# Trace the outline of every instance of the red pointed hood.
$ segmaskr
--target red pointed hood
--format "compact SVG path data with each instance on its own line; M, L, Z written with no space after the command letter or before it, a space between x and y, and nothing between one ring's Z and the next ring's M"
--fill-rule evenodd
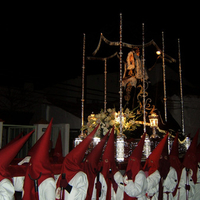
M168 132L165 136L160 142L157 146L149 156L146 161L145 165L144 166L144 171L146 167L149 168L150 168L149 171L149 175L150 175L156 171L159 167L159 160L164 147L166 141L168 137Z
M141 162L142 154L146 133L144 133L141 139L136 147L133 151L128 160L128 164L126 170L127 173L130 169L132 172L132 180L134 181L137 174L141 169Z
M117 171L118 171L116 166L115 159L115 155L114 157L115 152L114 137L114 127L113 127L110 134L106 147L104 153L102 157L102 173L106 181L107 185L107 195L106 199L111 199L111 184L112 184L110 179L108 179L108 175L110 168L112 171L113 176Z
M35 155L35 153L39 147L41 143L41 140L44 140L42 139L44 135L44 133L36 142L31 148L28 152L27 156L32 156L34 153Z
M177 158L179 154L178 149L178 134L180 133L177 133L174 140L170 153L170 157L176 156Z
M41 176L38 180L38 186L46 179L50 177L53 177L53 174L51 166L49 159L49 152L50 140L52 124L53 119L52 118L45 132L41 137L37 143L37 148L34 148L34 151L32 151L30 160L29 165L26 172L24 184L24 194L23 199L30 199L35 196L34 185L34 181L30 179L29 175L30 176L34 179L38 178L41 174Z
M109 130L107 133L101 140L94 148L90 154L88 155L83 163L83 171L87 174L89 185L88 184L88 189L87 193L86 200L90 200L92 197L93 188L94 184L95 177L97 176L97 172L99 171L98 166L99 161L102 154L103 148L107 140L109 134Z
M7 173L7 168L11 162L14 158L25 143L32 134L35 131L31 131L31 132L20 139L16 140L17 141L12 142L12 145L6 145L8 146L0 150L0 181L5 178L11 178L8 172Z
M60 158L58 157L63 157L62 152L62 142L61 135L61 131L59 131L59 133L55 147L53 155L54 156Z
M170 161L170 165L177 171L178 176L181 175L182 169L183 167L178 156L179 156L178 147L178 133L177 133L173 143L169 157Z
M161 156L159 160L159 166L158 170L160 174L161 177L165 179L166 178L168 173L169 173L170 167L170 162L168 152L168 138L165 143L162 151Z
M115 174L117 170L115 160L114 151L115 153L114 138L114 126L111 131L110 136L107 143L104 153L102 157L102 165L103 169L102 170L102 175L103 173L104 177L106 177L108 172L109 172L109 169L111 169L113 173L114 174Z
M45 132L41 137L39 142L38 143L37 148L33 153L30 161L32 173L32 177L38 177L41 171L42 174L51 174L51 169L49 159L49 151L51 132L53 119L52 118ZM43 181L39 181L39 183L41 182Z
M84 158L86 150L88 149L89 145L91 142L96 132L99 127L99 125L97 125L97 126L82 142L66 155L65 159L64 159L61 171L61 173L65 173L66 180L69 182L74 176L77 172L82 171L81 164Z
M90 173L93 172L91 173L96 173L98 169L98 165L100 158L101 157L103 148L106 142L110 131L107 132L107 133L101 140L94 148L91 153L87 156L83 164L84 169L88 168L86 169L88 170L89 168Z
M173 143L169 157L170 161L170 165L175 169L177 173L178 179L177 185L173 193L174 197L175 196L179 183L183 167L182 163L181 163L179 158L178 155L179 155L178 148L178 133L177 133Z
M183 163L184 167L189 168L187 169L192 169L193 173L192 177L195 184L196 184L197 180L197 156L196 158L197 144L198 140L199 128L195 135L190 146L187 151L184 158Z

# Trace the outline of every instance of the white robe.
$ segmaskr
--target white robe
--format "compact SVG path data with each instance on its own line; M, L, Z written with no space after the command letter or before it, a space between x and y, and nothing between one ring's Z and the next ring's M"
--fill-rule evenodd
M38 188L39 190L38 189L39 195L39 199L42 200L55 200L55 196L56 186L55 182L53 178L48 178L46 179L40 184Z
M86 198L88 186L88 181L87 176L84 172L80 171L71 179L69 183L72 187L71 191L69 194L65 189L64 192L65 196L65 200L83 200ZM59 186L56 190L56 199L60 199L60 193L61 189Z
M5 178L5 180L4 178L1 182L0 180L0 200L14 200L14 194L15 192L14 187L10 180Z
M131 180L127 180L127 176L125 176L124 184L125 182L126 186L124 188L124 190L128 196L129 195L131 197L135 197L139 200L146 200L147 198L146 199L147 185L147 179L144 172L141 169L135 177L135 181L134 182Z
M178 179L176 170L172 167L170 167L170 169L165 180L163 182L163 200L172 200L174 199L173 194L172 194L174 190L176 187ZM169 192L168 197L167 196L166 192Z
M100 195L99 200L106 200L107 190L107 184L103 175L100 173L99 181L101 182L101 197ZM97 178L96 176L94 183L92 196L92 200L95 200L96 198L96 188L95 187L97 186L95 186L97 179Z
M46 179L40 184L38 188L39 198L41 200L55 200L55 195L56 187L55 180L52 178L48 178ZM23 195L23 191L24 177L15 177L13 178L13 182L15 190L15 191L22 192L22 197Z
M15 191L19 192L23 192L23 188L25 176L21 176L17 177L13 177L12 180L13 178L13 183Z
M152 197L151 200L157 200L158 198L159 185L160 179L160 174L158 170L156 170L156 171L147 177L147 197L148 195L147 199L151 199L149 198Z
M200 163L198 163L198 165L199 167L198 167L197 172L197 183L195 185L195 191L194 200L199 200L200 198L200 167L199 169L200 165Z
M23 188L25 176L19 176L17 177L13 177L12 180L13 178L13 183L15 190L15 191L19 192L23 192ZM22 165L26 163L30 163L29 162L31 158L31 156L27 156L19 162L18 165Z
M123 183L123 178L122 174L118 171L114 174L114 178L115 182L119 185L118 186L116 194L114 190L112 185L111 189L111 200L123 200L124 196L124 185L120 184Z
M176 195L174 197L175 200L186 200L186 191L185 187L186 183L186 168L183 168L181 176L178 187ZM190 189L189 192L189 200L192 200L194 196L195 191L195 187L194 183L192 179L192 175L193 173L191 169L190 169L188 178L189 180Z

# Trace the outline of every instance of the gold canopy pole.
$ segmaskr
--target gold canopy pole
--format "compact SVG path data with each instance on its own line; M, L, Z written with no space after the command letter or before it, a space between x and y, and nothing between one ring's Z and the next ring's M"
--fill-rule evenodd
M164 99L163 97L164 105L164 110L165 122L167 122L167 104L166 89L166 77L165 62L165 55L164 48L165 50L164 41L164 32L162 32L162 58L163 74L163 79L164 95Z
M105 59L104 62L104 112L106 112L107 97L107 59Z
M122 94L123 96L122 87L122 13L120 13L120 44L119 42L120 50L119 54L120 58L120 92L119 90L120 96L120 117L119 115L120 121L120 132L117 138L116 151L116 160L119 162L123 162L124 160L124 141L123 132L122 115Z
M143 120L144 124L143 125L143 130L145 134L146 131L146 119L145 104L145 44L144 29L144 23L142 23L142 61L143 77Z
M119 91L120 95L120 134L122 137L122 97L123 93L122 88L122 53L123 55L122 50L122 13L120 13L120 53L119 51L120 57L120 93Z
M84 97L84 91L85 87L84 89L85 81L85 44L86 36L84 32L83 37L83 54L82 69L82 91L81 106L81 127L83 127L84 123L84 100L85 102ZM83 128L81 134L83 137Z
M181 120L182 134L185 135L185 130L184 115L184 107L183 94L182 79L182 73L181 58L180 43L180 39L178 39L178 50L179 66L179 70L180 86L180 95L181 111Z

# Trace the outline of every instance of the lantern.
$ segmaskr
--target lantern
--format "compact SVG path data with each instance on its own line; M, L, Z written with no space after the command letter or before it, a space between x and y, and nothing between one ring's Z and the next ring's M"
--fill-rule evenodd
M124 138L122 135L121 137L117 137L116 148L116 160L119 162L123 162L124 160Z
M151 144L148 134L146 134L144 144L143 150L146 160L148 158L151 153Z
M156 130L158 126L158 115L155 113L151 113L153 114L149 115L150 127L152 128L153 134L152 133L151 138L155 138L159 136L156 134Z

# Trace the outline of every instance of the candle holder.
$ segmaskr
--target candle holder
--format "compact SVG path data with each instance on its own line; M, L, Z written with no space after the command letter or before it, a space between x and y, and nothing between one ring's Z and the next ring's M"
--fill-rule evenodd
M152 129L153 134L149 137L151 138L155 138L160 137L156 134L156 130L158 126L158 115L155 113L151 113L153 114L149 115L150 126Z

